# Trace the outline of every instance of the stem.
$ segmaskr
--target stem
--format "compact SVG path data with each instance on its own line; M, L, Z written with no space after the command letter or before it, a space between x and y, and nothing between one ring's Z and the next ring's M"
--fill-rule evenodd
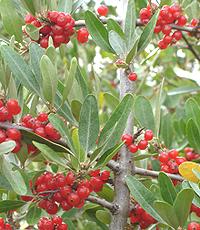
M119 208L119 206L115 204L113 204L109 202L104 199L93 196L90 196L86 199L89 201L93 203L99 204L100 205L110 210L112 214L113 213L114 214L118 212Z

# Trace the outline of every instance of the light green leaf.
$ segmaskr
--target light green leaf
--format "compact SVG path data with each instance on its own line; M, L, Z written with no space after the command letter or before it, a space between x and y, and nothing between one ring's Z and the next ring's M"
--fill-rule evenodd
M4 142L0 144L0 155L11 152L15 147L16 145L15 141L6 141L8 142Z
M126 63L129 64L130 64L130 63L136 55L137 53L138 46L139 40L139 35L136 34L134 35L135 37L131 45L132 45L132 47L128 54L127 53L126 59Z
M98 220L105 224L110 224L111 220L111 216L109 212L105 210L97 210L96 212L96 216Z
M72 0L59 0L58 3L58 11L62 12L71 13L72 12L72 8L73 2Z
M185 105L185 109L186 115L188 120L191 119L194 121L199 129L200 131L200 108L197 102L194 98L190 98L186 101Z
M114 31L110 31L109 34L109 41L112 47L115 51L117 55L121 56L121 57L125 55L126 51L126 44L125 42L118 33Z
M74 2L72 8L72 13L73 13L86 1L84 0L77 0L75 1Z
M164 142L166 146L166 147L170 148L173 140L174 133L172 121L172 117L170 113L167 114L163 116L162 115L161 122L161 128L160 132L161 138Z
M42 210L43 209L39 208L35 205L31 207L28 211L27 216L26 214L26 219L29 225L32 225L37 224L41 216Z
M115 97L115 96L111 94L106 92L107 93L103 93L105 94L103 95L105 99L107 105L113 110L117 107L119 103L119 99Z
M192 120L194 119L190 119L187 123L186 128L186 133L190 146L197 150L200 150L200 133L194 121Z
M27 24L25 27L26 34L27 33L30 37L30 38L36 41L39 40L40 35L39 32L40 28L38 28L31 24Z
M55 67L51 61L48 56L44 55L42 56L40 63L40 67L42 75L43 81L42 86L43 84L43 93L44 97L47 101L53 105L55 100L56 93L58 81L58 77L56 72L56 68Z
M90 96L87 96L82 106L80 115L79 130L79 139L82 146L87 155L91 150L93 150L96 144L96 141L98 137L99 131L99 122L98 107L96 98L92 95L88 95Z
M125 35L121 27L118 23L119 22L117 22L113 19L109 18L107 21L107 27L108 31L114 31L119 34L121 38L125 38Z
M108 34L108 32L102 22L90 11L86 11L85 14L85 19L86 25L88 29L90 34L97 45L101 48L107 51L108 52L112 52L113 54L113 50L111 47L109 43Z

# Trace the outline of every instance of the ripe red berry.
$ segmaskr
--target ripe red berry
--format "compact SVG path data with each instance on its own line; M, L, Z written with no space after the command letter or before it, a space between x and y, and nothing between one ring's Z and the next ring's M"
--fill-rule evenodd
M19 105L17 100L13 99L9 99L6 104L6 106L10 114L11 112L12 115L16 115L20 113L21 111L21 109Z
M161 25L156 25L156 27L154 29L154 33L158 34L159 33L160 33L162 29Z
M128 146L132 144L133 142L133 136L132 136L128 134L123 134L122 138L121 138L123 142L124 140L124 143Z
M175 31L172 36L173 38L174 39L176 40L174 41L178 41L182 39L182 32L180 31Z
M67 198L67 201L68 205L73 207L78 205L80 203L80 199L77 193L73 192L72 194L71 192Z
M67 211L71 209L73 207L71 206L70 206L66 200L64 200L61 202L61 206L64 211Z
M145 8L141 9L139 14L141 22L142 21L146 20L144 19L149 19L151 16L151 10L146 9L148 8Z
M57 204L53 202L47 201L46 205L46 209L47 213L51 214L49 215L54 215L58 212L58 208Z
M41 38L40 43L40 45L41 47L46 49L47 47L48 49L49 41L49 37L43 37L45 38Z
M187 152L186 151L185 156L188 161L191 161L195 159L195 154L192 152Z
M199 20L197 19L192 19L190 23L193 27L197 26L199 22Z
M145 150L148 146L148 142L145 140L141 140L138 144L138 148L141 150Z
M145 140L147 141L151 141L153 138L153 134L152 130L146 130L144 136Z
M161 163L167 163L169 161L169 157L167 153L166 152L162 152L160 153L158 158Z
M128 145L130 146L128 147L130 152L132 153L136 153L138 150L138 146L134 144L130 144L132 145Z
M59 14L56 20L56 24L62 27L64 27L67 23L68 19L64 13L59 13Z
M65 42L65 38L63 34L59 35L54 35L53 37L53 41L56 43L64 43Z
M57 19L58 15L59 17L59 12L55 11L49 11L48 14L48 16L47 16L50 21L56 23Z
M169 158L173 159L177 159L176 158L179 154L179 152L178 151L174 149L174 150L169 151L168 154Z
M63 33L63 27L60 26L55 24L56 25L54 25L51 27L52 31L53 34L56 35L62 35Z
M6 133L8 137L9 138L13 140L20 140L21 138L21 132L18 130L14 128L9 128L11 129L7 129Z
M170 44L171 43L173 39L172 36L168 35L167 35L163 38L163 42L166 44Z
M89 33L86 28L82 28L78 30L77 33L77 40L81 43L86 43L88 40Z
M168 173L170 172L169 166L167 165L162 165L161 167L161 171Z
M187 229L190 230L200 230L200 224L196 222L191 222L190 224L189 222Z
M72 191L71 187L66 185L66 186L60 188L60 192L63 198L67 198Z
M129 72L128 79L131 81L136 81L137 79L137 74L135 72L131 72L130 74Z
M39 32L44 35L47 35L51 33L51 27L47 25L44 25L40 30Z
M108 12L108 7L106 5L102 5L98 7L97 11L100 16L107 16Z
M168 46L168 44L163 41L165 40L160 40L158 43L158 47L161 49L166 49Z
M110 175L110 171L106 170L104 170L101 174L99 178L103 181L107 181L109 179Z
M19 141L15 141L16 146L15 147L12 151L12 153L18 153L20 151L21 147L21 143Z
M87 187L83 186L79 186L77 189L77 193L80 199L85 199L89 196L90 192L90 191Z
M163 34L168 35L169 35L172 29L173 28L169 25L167 24L163 26L162 29Z
M184 26L187 22L187 18L185 16L181 15L178 19L177 25L182 26Z
M76 178L73 172L68 172L68 174L66 176L66 181L67 185L73 185L74 182Z
M42 137L46 138L46 135L45 128L41 127L37 127L39 128L36 128L34 132L38 135Z
M184 157L176 157L176 159L175 160L178 165L179 165L186 161L186 158Z
M37 19L33 16L34 15L28 14L24 17L26 18L24 19L26 24L31 24L32 20L33 21Z

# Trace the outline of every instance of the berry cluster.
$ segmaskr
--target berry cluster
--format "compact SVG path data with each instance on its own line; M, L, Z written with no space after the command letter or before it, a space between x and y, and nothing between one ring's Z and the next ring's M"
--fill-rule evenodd
M109 11L107 6L106 5L102 5L98 7L97 11L100 16L107 16L108 12Z
M200 223L194 222L190 222L188 225L187 230L200 230Z
M48 120L48 114L46 113L40 113L37 117L33 117L29 114L25 115L22 119L21 121L22 121L21 125L28 128L32 129L34 133L35 133L40 136L44 138L51 139L49 140L55 141L59 140L61 137L60 133L58 132Z
M1 101L0 99L0 122L11 121L12 121L14 115L18 115L21 111L21 109L19 105L17 100L13 99L9 99L5 104L2 99Z
M38 229L41 230L56 230L54 229L59 230L67 230L68 228L67 224L63 223L63 222L62 218L58 216L55 216L50 219L51 218L44 217L40 218L39 222L38 223Z
M190 212L194 212L199 218L200 216L200 208L196 206L193 204L191 206Z
M51 36L53 40L53 44L55 48L59 47L62 43L66 44L70 41L70 37L75 33L74 27L75 25L75 21L70 14L67 14L63 12L52 11L48 11L45 16L41 16L37 18L30 14L26 14L25 21L26 25L31 24L37 28L39 28L39 32L40 36L38 40L35 42L38 42L42 48L47 48L49 45L49 37ZM85 28L81 28L78 32L77 38L80 43L82 43L87 42L89 34ZM26 30L25 33L27 35Z
M58 173L54 175L50 172L47 172L41 175L36 179L35 184L33 190L33 194L37 195L41 199L38 204L39 207L46 210L47 213L54 215L58 212L59 206L64 210L67 211L74 207L81 208L84 204L86 199L87 199L91 192L98 192L102 190L103 186L107 181L109 179L110 173L109 171L104 171L100 172L100 170L94 170L96 171L91 171L89 175L91 179L83 179L79 176L76 176L72 171L68 172L66 176L62 173Z
M0 218L0 230L12 230L12 228L10 224L6 223L5 223L4 219Z
M193 148L187 147L184 149L185 156L188 161L190 161L194 160L199 159L200 155L196 152L195 152Z
M137 144L135 139L132 135L126 134L125 133L122 137L122 142L123 140L125 144L128 148L131 153L135 153L139 150L145 150L148 146L148 142L152 140L153 138L153 134L152 130L146 130L144 134L144 138L142 139L141 139Z
M186 161L186 158L184 157L179 157L179 152L176 150L174 149L167 152L161 152L158 157L159 160L161 164L161 171L168 173L174 174L178 174L179 173L178 168L179 165Z
M146 229L151 225L156 223L157 221L150 215L138 204L136 204L134 208L131 210L129 215L131 224L135 224L139 225L141 229Z
M185 26L187 22L187 18L183 15L181 7L177 4L174 4L170 6L164 5L160 11L154 32L154 33L158 34L162 32L164 36L158 43L158 47L161 49L166 49L170 44L174 44L178 41L182 39L182 32L177 30L178 31L172 32L172 29L171 24L174 24L181 27ZM149 5L145 8L141 9L140 14L140 19L144 24L148 23L154 12L158 7L157 5L153 4L151 6ZM190 25L191 26L195 25L196 27L196 22L192 21Z

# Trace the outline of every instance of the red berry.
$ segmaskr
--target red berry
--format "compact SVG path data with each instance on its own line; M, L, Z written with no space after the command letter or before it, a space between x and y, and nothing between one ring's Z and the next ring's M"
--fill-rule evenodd
M130 152L132 153L136 153L138 150L138 146L134 144L130 144L132 145L128 145L130 146L128 147Z
M172 36L168 35L167 35L163 38L163 42L167 44L170 44L171 43L173 39Z
M167 165L162 165L161 167L161 171L168 173L170 172L169 166Z
M77 193L73 192L72 194L71 192L67 198L67 203L70 204L68 205L73 207L79 204L80 203L80 199Z
M36 128L34 132L38 135L42 137L46 138L46 135L45 128L41 127L37 128Z
M159 33L160 33L162 29L161 25L157 25L154 29L154 33L158 34Z
M145 150L148 146L148 142L145 140L141 140L138 144L138 148L141 150Z
M182 32L181 31L177 31L175 32L174 32L172 36L173 38L174 39L176 40L174 41L178 41L182 39Z
M63 197L60 192L56 192L56 194L55 192L52 198L53 201L60 203L63 201Z
M162 30L163 34L168 35L169 35L172 29L170 25L164 25L162 28Z
M77 189L77 193L80 199L85 199L89 196L90 192L90 191L87 187L83 186L79 186Z
M73 185L74 182L76 178L73 172L68 172L68 174L66 176L66 183L69 185Z
M177 159L176 158L179 154L179 152L178 151L174 149L174 150L169 151L168 154L169 158L173 159Z
M59 12L55 11L49 11L48 13L48 17L50 21L56 23L57 19L58 15L59 17Z
M136 81L137 79L137 74L133 72L132 72L128 75L128 79L131 81Z
M12 151L12 153L18 153L20 151L21 147L21 143L19 141L15 141L16 146L15 147Z
M39 32L44 35L46 35L50 34L52 30L50 26L46 25L42 27Z
M68 228L67 224L62 224L58 226L57 229L58 230L68 230Z
M97 11L100 16L107 16L108 12L108 7L105 5L100 5L102 6L98 7Z
M151 141L153 138L153 134L152 130L146 130L144 136L145 140L147 141Z
M21 200L28 202L28 201L32 201L33 199L33 197L31 196L20 196Z
M190 224L189 222L187 229L190 230L200 230L200 224L196 222L191 222Z
M192 19L190 23L193 27L197 26L199 22L199 20L197 19Z
M109 179L110 175L110 171L106 170L104 170L101 174L99 178L104 181L107 181Z
M21 109L19 105L17 100L13 99L9 99L6 104L6 106L10 114L11 112L12 115L16 115L20 113L21 111Z
M61 206L63 210L67 211L71 209L73 207L71 206L70 206L66 200L64 200L61 202Z
M178 165L179 165L186 161L186 158L182 157L176 157L176 159L175 160Z
M41 47L46 49L47 47L48 49L49 42L49 38L47 37L43 37L45 38L41 38L40 43L40 45Z
M63 34L59 35L54 35L53 37L53 41L56 43L64 43L65 42L65 38Z
M52 31L53 34L56 35L62 35L63 33L63 27L62 27L58 25L55 25L51 27Z
M38 28L42 26L43 25L39 22L41 21L35 20L31 22L31 24Z
M62 218L58 216L54 216L53 218L52 216L52 221L54 224L55 225L61 225L62 223Z
M60 192L63 198L67 198L72 191L72 190L70 186L65 186L60 188Z
M148 8L143 8L142 10L141 8L139 15L140 13L140 20L143 21L146 19L149 19L151 16L151 10L146 9Z
M77 40L81 43L86 43L88 40L89 33L86 28L82 28L78 30L77 33Z
M160 153L158 158L161 163L167 163L169 161L169 157L167 153L166 152L162 152Z
M103 187L103 181L96 177L92 177L90 180L90 183L94 191L97 192L101 191Z
M195 154L192 152L187 152L186 151L185 156L188 161L191 161L195 159Z
M158 43L158 47L161 49L166 49L168 45L168 44L163 41L165 40L160 40Z
M18 130L14 128L9 128L11 129L7 129L6 133L8 137L9 138L13 140L20 140L21 138L21 132Z
M24 19L26 24L31 24L31 22L32 22L37 19L33 16L34 15L28 14L24 17L26 18Z
M187 22L187 18L185 16L181 15L178 19L177 25L182 26L184 26Z
M58 211L58 207L56 203L48 201L46 204L46 209L47 213L52 214L50 215L55 215Z
M131 135L127 134L123 134L122 138L121 138L123 142L124 140L124 143L128 146L132 144L133 142L133 137Z

